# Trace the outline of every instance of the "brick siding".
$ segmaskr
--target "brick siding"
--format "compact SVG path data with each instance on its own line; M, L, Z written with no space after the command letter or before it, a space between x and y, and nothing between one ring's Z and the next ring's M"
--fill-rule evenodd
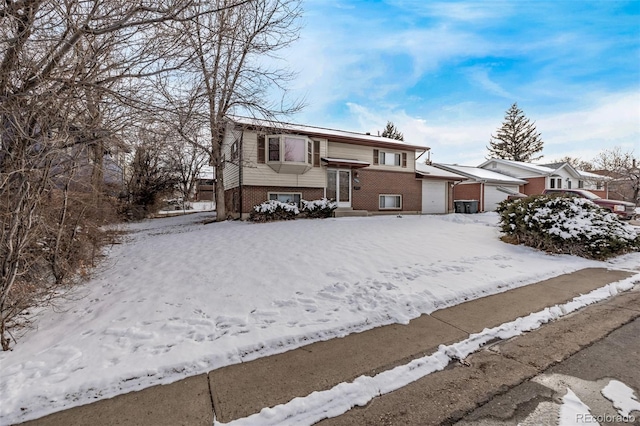
M454 186L453 195L453 200L481 200L481 183L474 183L472 184L461 184Z
M527 195L531 195L542 194L542 193L546 187L545 185L546 179L545 177L537 177L535 178L527 178L528 183L520 187L521 192Z
M401 211L410 212L420 212L422 208L422 181L416 178L414 173L395 172L380 170L357 169L352 171L352 179L359 179L358 183L352 182L352 206L354 210L366 210L370 212L387 212L388 210L379 208L379 194L402 195L402 206Z
M242 189L242 213L249 213L255 205L262 203L268 199L268 193L301 193L304 200L314 200L324 198L324 188L279 187L261 186L244 186Z

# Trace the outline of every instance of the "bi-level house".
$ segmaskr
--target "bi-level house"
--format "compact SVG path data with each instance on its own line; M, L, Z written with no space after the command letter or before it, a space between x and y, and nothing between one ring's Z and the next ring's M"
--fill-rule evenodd
M377 214L422 213L422 179L416 173L415 158L430 148L378 136L309 126L235 117L227 123L224 141L224 174L225 202L232 216L246 218L254 206L269 199L300 204L301 200L311 200L323 198L335 199L338 203L337 215L362 215Z

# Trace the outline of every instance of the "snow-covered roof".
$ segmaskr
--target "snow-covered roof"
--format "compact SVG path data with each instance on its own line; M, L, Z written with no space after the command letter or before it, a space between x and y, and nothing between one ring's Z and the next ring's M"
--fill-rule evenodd
M452 180L466 180L467 178L465 176L442 169L426 164L422 162L416 162L415 168L417 173L423 176L427 177L440 178L440 179L444 178Z
M523 162L510 160L500 159L495 158L487 160L477 167L482 168L491 162L495 162L499 164L502 164L520 168L531 171L541 174L545 175L549 175L556 170L546 166Z
M330 138L333 137L344 139L350 139L355 141L368 142L372 144L391 145L396 145L398 149L421 150L429 150L430 148L425 146L412 144L402 141L385 137L355 132L304 125L244 117L239 117L235 116L230 118L233 122L243 125L290 131Z
M613 180L613 178L611 177L598 174L589 172L586 171L576 170L579 174L582 177L586 179L595 180Z
M455 173L460 174L476 181L485 181L493 183L527 184L527 181L502 174L478 167L454 165L442 164L433 164L437 167Z
M554 162L556 163L552 163L540 164L539 166L550 168L554 170L558 169L568 163L564 162Z
M493 159L489 159L477 167L483 168L492 162L496 162L496 163L514 167L541 175L546 176L550 176L555 173L564 168L568 171L568 173L576 177L580 177L579 171L577 170L567 162L562 162L543 164L536 164L517 161L502 159Z

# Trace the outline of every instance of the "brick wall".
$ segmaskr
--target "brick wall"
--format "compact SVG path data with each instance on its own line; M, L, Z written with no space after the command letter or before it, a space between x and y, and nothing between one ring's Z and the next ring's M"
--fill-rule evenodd
M396 194L402 195L402 211L411 212L420 212L422 208L421 192L422 190L422 181L416 178L414 173L393 172L380 170L357 169L352 171L352 178L360 180L358 183L352 182L352 206L354 210L366 210L370 212L385 212L389 210L380 210L379 205L379 194L397 195Z
M243 213L249 213L254 206L260 204L268 199L268 193L272 192L283 193L302 193L302 199L307 200L314 200L324 198L324 188L284 187L256 186L244 186L242 190L242 207Z
M547 188L545 187L546 177L537 177L535 178L527 178L528 183L521 187L520 191L527 195L531 195L542 194L543 190Z
M461 184L454 186L453 195L453 200L481 200L481 183L474 183L472 184Z

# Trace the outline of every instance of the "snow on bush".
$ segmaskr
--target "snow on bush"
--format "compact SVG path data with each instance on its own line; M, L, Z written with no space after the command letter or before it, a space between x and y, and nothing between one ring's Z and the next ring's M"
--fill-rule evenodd
M303 212L305 212L307 217L312 218L326 218L332 216L333 212L337 207L337 202L329 200L326 198L322 198L322 199L310 201L302 200Z
M248 219L255 222L265 222L281 220L292 220L299 214L299 210L296 205L282 202L275 200L268 200L258 205L254 206Z
M570 197L559 195L538 195L512 201L508 200L501 202L497 211L500 215L500 225L506 241L522 244L550 252L576 255L587 258L601 260L624 253L640 250L640 236L633 227L620 221L615 214L607 212L589 200L577 197Z

